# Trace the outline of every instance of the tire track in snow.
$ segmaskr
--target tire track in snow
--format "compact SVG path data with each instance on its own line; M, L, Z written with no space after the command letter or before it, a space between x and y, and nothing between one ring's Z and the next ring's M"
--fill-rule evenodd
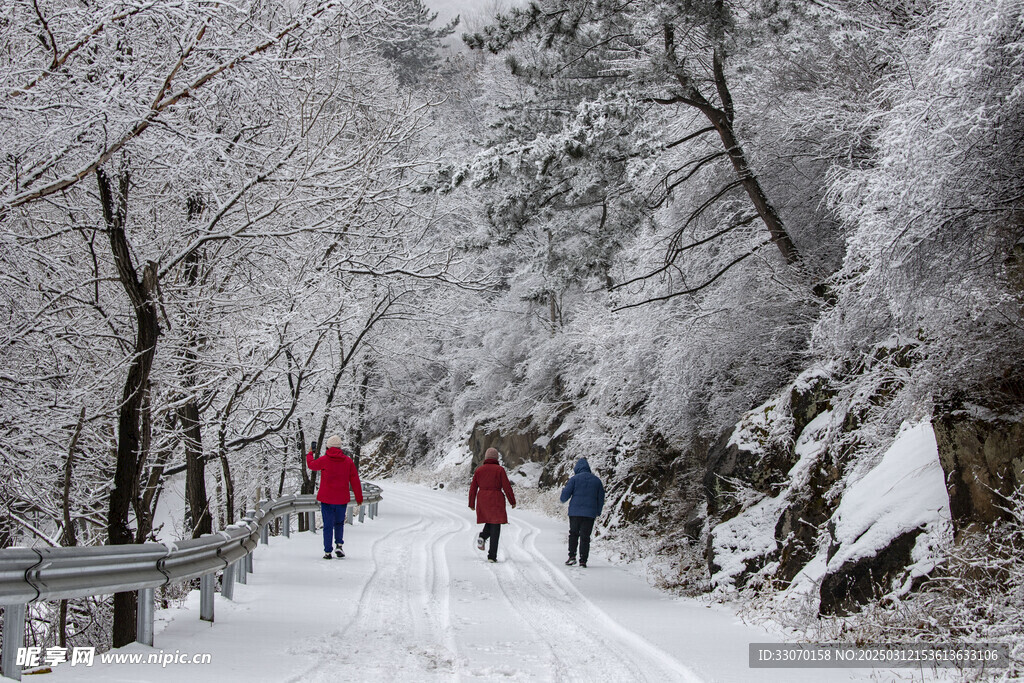
M556 651L547 640L539 635L532 621L523 615L521 610L515 609L513 603L507 597L503 600L512 616L519 622L520 627L515 635L524 637L532 644L528 653L517 649L516 656L520 659L536 659L541 662L543 667L556 673L556 680L566 680L564 674L565 668ZM461 519L466 530L473 530L473 534L467 534L466 541L475 540L477 530L466 518L474 514L457 502L446 497L432 495L425 491L406 490L402 493L417 501L418 505ZM519 680L532 680L533 676L527 675L524 679L523 672L511 671L503 667L493 671L485 666L480 670L467 672L471 676L488 678L499 676ZM480 570L481 577L493 581L493 566L486 563L479 554L479 562L472 562L470 567ZM494 591L480 595L481 605L485 605L486 597ZM495 610L488 610L488 616L493 620ZM501 545L500 553L504 553L505 545ZM493 626L492 620L484 626Z
M371 547L371 572L360 593L357 608L351 620L331 633L316 650L318 661L291 681L334 681L342 670L347 678L386 680L434 674L446 680L458 680L459 661L455 639L451 629L447 595L449 578L445 548L451 538L468 528L468 522L448 513L441 520L420 511L412 522L390 531L376 540Z
M471 525L464 517L436 504L436 500L432 497L412 494L409 498L416 501L419 506L441 514L455 527L440 536L439 541L431 544L431 562L426 565L429 578L429 591L425 593L426 603L425 608L428 614L433 615L438 631L443 634L446 645L453 654L458 652L451 616L451 599L450 594L451 574L447 559L447 546L452 539L470 529Z
M696 682L702 680L687 667L666 652L617 622L580 592L577 586L537 548L536 541L541 529L525 521L519 519L511 521L519 542L513 551L513 557L519 559L520 553L525 562L517 562L514 566L530 584L543 587L548 599L545 603L566 610L566 617L582 631L588 632L591 639L598 642L619 661L629 662L627 676L631 679L658 681L668 680Z
M701 681L692 671L669 654L617 622L580 592L576 585L537 548L536 541L541 529L519 518L510 517L509 532L502 533L500 549L506 560L495 565L487 565L493 572L494 582L505 603L539 650L547 652L545 659L553 680L564 681L623 678L628 680L671 681ZM451 498L409 492L422 505L436 510L443 506L465 518L467 511Z

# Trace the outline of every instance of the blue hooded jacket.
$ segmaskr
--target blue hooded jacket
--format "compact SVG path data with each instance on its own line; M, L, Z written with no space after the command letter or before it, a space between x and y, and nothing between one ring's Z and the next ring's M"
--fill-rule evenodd
M575 466L573 475L561 492L560 499L562 503L569 501L568 515L595 518L601 514L604 505L605 493L601 480L591 472L588 462L585 458L581 458Z

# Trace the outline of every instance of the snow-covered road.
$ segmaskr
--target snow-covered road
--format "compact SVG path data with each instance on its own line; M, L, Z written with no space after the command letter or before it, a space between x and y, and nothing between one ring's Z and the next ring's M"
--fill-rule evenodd
M248 585L237 585L235 603L217 597L215 625L198 621L198 594L194 591L184 608L159 611L155 649L133 644L117 653L212 653L211 664L96 664L91 667L61 665L46 680L187 681L375 681L414 680L473 681L498 679L516 681L813 681L858 679L867 672L804 669L754 670L747 668L748 643L779 641L765 631L743 624L726 609L661 594L628 571L604 561L596 547L588 569L564 567L566 524L531 512L514 510L502 533L498 564L489 563L474 543L477 526L461 492L437 491L415 485L386 481L378 519L346 528L346 559L323 561L319 533L272 539L269 547L258 547Z

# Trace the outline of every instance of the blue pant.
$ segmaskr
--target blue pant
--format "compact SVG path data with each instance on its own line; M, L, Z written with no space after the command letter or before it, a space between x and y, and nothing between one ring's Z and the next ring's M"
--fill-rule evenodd
M321 503L321 510L323 522L323 536L325 553L329 553L333 551L332 535L335 543L342 544L347 510L347 504L335 504Z

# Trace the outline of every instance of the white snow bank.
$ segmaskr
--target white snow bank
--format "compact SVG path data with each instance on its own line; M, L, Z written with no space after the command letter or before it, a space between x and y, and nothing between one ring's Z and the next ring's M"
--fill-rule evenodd
M440 472L444 470L453 468L468 467L472 460L473 454L470 448L466 445L465 441L459 441L449 447L442 457L435 462L433 468L433 472Z
M711 582L714 587L722 587L732 584L736 577L747 569L748 562L767 556L778 549L774 533L779 517L787 502L784 496L765 498L736 517L715 527L713 534L714 562L721 568L712 577Z
M846 563L874 555L903 533L923 527L925 532L918 539L914 552L915 572L927 572L935 562L928 547L951 530L951 517L943 470L940 465L935 437L929 421L912 424L904 423L896 439L878 464L863 477L848 488L834 516L834 541L841 546L826 566L828 572L836 571Z
M537 488L544 467L542 463L534 462L526 462L508 473L510 481L514 487L531 488Z

